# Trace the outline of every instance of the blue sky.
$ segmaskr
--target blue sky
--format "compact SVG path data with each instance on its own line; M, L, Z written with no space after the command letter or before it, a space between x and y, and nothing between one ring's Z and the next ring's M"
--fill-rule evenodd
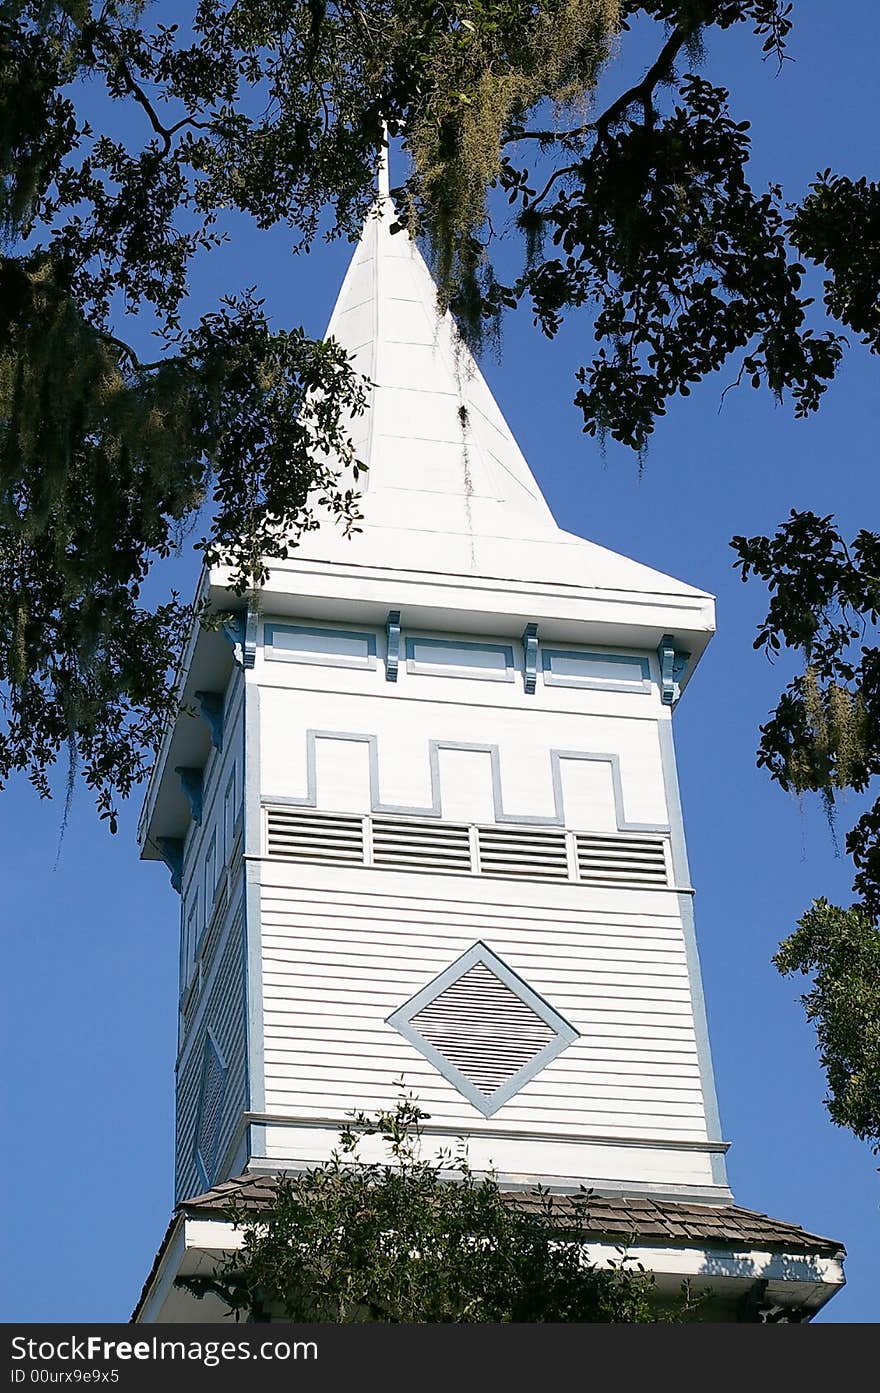
M641 479L632 455L610 444L604 454L580 431L572 372L589 349L589 326L572 322L552 345L541 340L524 312L506 323L502 360L484 363L487 376L561 525L718 595L718 633L676 713L675 728L711 1038L732 1184L738 1202L842 1240L849 1250L848 1285L820 1319L870 1322L878 1319L878 1176L870 1151L830 1123L822 1104L824 1082L794 984L780 979L769 961L776 946L816 895L848 903L850 867L836 853L820 806L783 795L754 765L756 733L790 672L783 658L774 668L750 646L766 597L731 571L730 536L772 531L792 506L837 514L845 530L877 525L877 439L880 422L880 364L856 349L816 418L795 423L790 408L744 388L718 401L733 372L704 384L660 424ZM62 804L40 804L23 782L0 795L0 826L6 858L3 1080L10 1177L3 1219L0 1316L7 1321L127 1320L171 1214L173 1157L173 1079L179 902L161 865L139 863L135 839L138 799L127 808L115 839L98 823L86 792L77 793L57 866ZM880 12L870 0L853 0L840 24L841 7L800 3L791 62L779 78L745 33L713 40L704 70L733 89L733 111L755 123L755 182L780 179L793 199L823 167L878 178L876 118ZM219 292L257 283L278 323L322 333L351 250L343 245L316 247L308 257L291 258L284 233L259 234L241 220L228 247L198 269L192 281L195 313L211 309ZM197 572L189 553L170 566L170 580L189 592ZM842 829L858 815L855 800L840 807Z

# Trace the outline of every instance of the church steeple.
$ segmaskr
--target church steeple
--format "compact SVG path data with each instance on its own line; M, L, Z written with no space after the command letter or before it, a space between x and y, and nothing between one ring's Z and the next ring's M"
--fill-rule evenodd
M354 440L360 459L368 466L366 503L368 528L427 533L474 540L494 536L535 536L555 527L551 512L473 357L449 315L438 315L436 286L418 248L406 230L392 231L397 217L389 196L384 196L366 221L361 239L352 258L326 332L346 349L355 368L371 382L368 411L354 424Z
M303 558L510 578L707 598L703 592L559 528L537 482L474 357L449 313L438 314L436 285L417 245L405 229L394 230L397 214L386 190L387 174L380 171L380 194L351 260L326 331L346 350L355 369L370 381L369 410L350 424L357 456L369 468L362 482L363 533L344 540L332 523L304 537L296 553Z
M257 606L231 600L222 568L204 576L201 594L219 611L241 606L225 630L195 628L181 666L181 713L161 748L141 819L142 855L167 861L182 902L176 1157L178 1212L138 1308L141 1320L220 1319L173 1288L177 1272L207 1271L236 1240L221 1208L229 1192L269 1195L277 1172L314 1166L329 1158L353 1109L393 1109L402 1077L429 1116L424 1137L438 1151L464 1137L475 1170L493 1170L510 1189L590 1187L607 1200L598 1248L611 1259L644 1223L638 1258L672 1296L685 1276L718 1296L717 1319L756 1318L761 1303L809 1316L843 1280L836 1244L735 1208L728 1187L705 1020L672 732L672 711L715 627L710 595L559 529L483 377L448 316L438 317L433 279L381 188L346 276L328 329L372 383L369 412L355 424L355 445L369 468L362 533L349 542L329 524L273 565Z

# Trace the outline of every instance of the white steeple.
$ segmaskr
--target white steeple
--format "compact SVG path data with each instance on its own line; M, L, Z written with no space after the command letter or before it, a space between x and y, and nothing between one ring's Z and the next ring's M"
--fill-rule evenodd
M326 1163L354 1109L393 1110L403 1080L424 1111L424 1144L438 1157L463 1137L472 1166L511 1188L594 1189L604 1205L593 1261L618 1260L622 1241L673 1298L684 1277L709 1294L720 1319L756 1318L759 1305L808 1318L842 1283L839 1245L735 1208L729 1189L706 1030L672 731L672 708L715 628L712 597L559 529L481 374L448 317L438 317L434 282L408 234L395 234L385 175L329 326L371 384L369 411L354 424L357 452L370 469L363 532L349 542L331 522L276 561L257 598L232 597L223 567L205 573L200 594L228 619L222 630L195 621L179 674L180 709L164 736L139 827L144 858L165 860L182 900L176 1142L178 1209L137 1308L139 1321L222 1320L223 1304L202 1305L175 1284L177 1274L206 1274L240 1242L223 1207L232 1194L271 1195L275 1174Z
M438 315L436 286L416 244L406 230L391 231L397 219L382 168L377 204L367 219L326 331L347 350L354 367L369 380L368 410L350 425L357 456L369 468L357 485L363 492L364 531L348 540L331 523L304 538L296 553L302 558L550 582L654 594L702 595L698 590L558 528L537 483L474 358L449 314Z

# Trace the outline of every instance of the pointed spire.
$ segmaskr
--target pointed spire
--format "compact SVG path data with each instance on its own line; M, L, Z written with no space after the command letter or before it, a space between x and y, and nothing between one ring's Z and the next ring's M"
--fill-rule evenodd
M415 243L406 231L390 232L397 215L387 191L387 159L379 173L379 193L342 286L327 333L348 350L355 367L371 380L370 409L354 426L356 445L369 470L368 499L375 522L382 494L382 525L423 528L426 519L442 509L450 531L472 533L485 525L477 515L490 504L520 518L517 535L555 526L547 504L471 353L449 315L438 315L436 285Z
M378 170L377 197L345 277L326 333L346 349L355 369L371 382L368 411L351 423L350 432L358 457L369 469L361 478L363 531L350 541L331 522L303 538L296 551L301 558L432 572L466 574L617 588L681 593L691 588L558 528L540 489L477 364L449 314L438 315L436 285L414 241L404 229L391 233L397 216L389 192L387 144Z

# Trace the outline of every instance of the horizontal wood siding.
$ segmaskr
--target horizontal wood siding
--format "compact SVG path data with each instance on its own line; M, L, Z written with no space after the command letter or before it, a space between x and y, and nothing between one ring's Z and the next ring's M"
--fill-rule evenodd
M289 885L264 861L262 899L263 987L267 1111L300 1117L341 1116L353 1108L373 1109L393 1103L401 1075L435 1122L479 1132L488 1123L385 1019L480 939L580 1033L577 1039L489 1119L491 1128L704 1141L706 1131L684 945L675 896L643 896L622 890L613 894L620 910L591 906L586 888L557 907L509 903L484 907L434 897L365 893L352 889L353 872L345 872L345 886Z
M246 1097L245 1057L246 1035L245 992L243 969L241 911L234 917L219 951L215 970L206 987L205 999L178 1065L177 1100L177 1173L176 1188L178 1200L200 1193L205 1187L195 1161L195 1135L205 1038L209 1027L221 1052L228 1071L220 1127L218 1175L208 1178L213 1182L223 1179L223 1160L241 1119Z

